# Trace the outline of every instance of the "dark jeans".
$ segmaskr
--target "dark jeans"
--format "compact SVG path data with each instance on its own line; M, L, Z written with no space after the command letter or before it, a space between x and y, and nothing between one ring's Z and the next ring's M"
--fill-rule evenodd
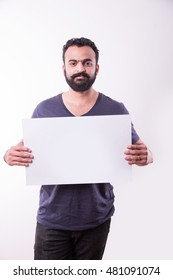
M110 225L110 218L109 220L97 227L93 229L80 231L69 231L65 230L51 229L38 223L37 222L36 233L34 251L34 259L37 260L98 260L102 259L109 231Z

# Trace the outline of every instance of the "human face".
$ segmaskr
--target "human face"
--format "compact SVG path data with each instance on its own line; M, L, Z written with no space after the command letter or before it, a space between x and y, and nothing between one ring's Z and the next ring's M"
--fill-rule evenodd
M96 76L98 72L99 67L100 66L96 65L96 60L94 51L88 46L79 47L77 46L70 46L65 53L65 62L63 66L63 67L65 78L69 86L75 91L79 92L83 92L89 90L92 86L96 78Z

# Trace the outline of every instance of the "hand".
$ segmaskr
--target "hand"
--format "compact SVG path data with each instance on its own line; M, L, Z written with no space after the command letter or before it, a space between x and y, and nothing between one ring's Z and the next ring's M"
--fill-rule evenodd
M31 162L32 164L33 155L31 153L32 151L28 148L24 146L24 144L23 140L16 145L17 146L13 146L8 150L7 150L4 156L4 159L7 164L11 166L15 166L13 165L20 166L28 166Z
M146 145L140 140L139 139L136 143L128 146L126 151L124 152L126 156L125 159L126 160L127 160L129 165L135 164L139 166L144 166L152 162L153 162L152 154L151 153L148 149Z

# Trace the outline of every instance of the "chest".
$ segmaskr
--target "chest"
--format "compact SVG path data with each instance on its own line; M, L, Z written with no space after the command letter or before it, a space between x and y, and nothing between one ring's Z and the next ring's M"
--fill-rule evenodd
M71 104L67 102L64 103L65 106L68 110L71 113L75 116L81 116L85 114L91 110L95 103L96 102L93 102L85 104Z
M62 96L62 100L66 108L72 115L77 116L81 116L85 114L91 110L95 105L97 101L98 97L98 93L96 93L91 96L87 96L83 98L68 98L68 96L67 94Z

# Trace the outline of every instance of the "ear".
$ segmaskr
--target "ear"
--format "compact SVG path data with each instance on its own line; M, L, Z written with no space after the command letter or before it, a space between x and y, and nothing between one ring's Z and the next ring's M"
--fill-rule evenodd
M99 70L99 64L97 64L96 67L96 76L98 74Z
M65 65L63 63L62 68L63 74L66 75L64 73L65 69Z

